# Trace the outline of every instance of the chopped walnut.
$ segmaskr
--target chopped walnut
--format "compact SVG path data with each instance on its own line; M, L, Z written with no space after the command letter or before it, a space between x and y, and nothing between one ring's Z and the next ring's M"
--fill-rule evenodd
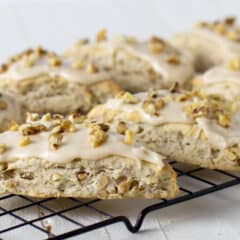
M237 58L234 58L230 60L229 61L227 65L228 69L238 71L240 71L240 58L239 57L235 57Z
M86 73L93 74L98 72L98 68L94 65L92 64L88 64L87 67L86 71L88 72Z
M225 18L224 22L226 25L230 25L231 26L232 24L233 26L236 20L236 18L234 17L229 17Z
M176 93L179 92L179 88L180 86L178 82L174 82L169 91L172 93Z
M1 162L0 165L0 172L6 170L8 168L8 164L4 162Z
M134 135L133 131L132 131L128 129L128 130L125 131L124 143L130 145L132 145L134 141Z
M8 65L6 64L2 64L0 67L0 73L3 73L7 71L8 69Z
M127 114L127 120L138 123L142 121L142 119L141 114L137 111L132 111L128 113Z
M20 176L22 179L33 180L34 178L34 173L32 172L22 172L21 174L20 172Z
M227 38L233 41L239 41L240 37L238 33L235 31L228 31L226 35L227 35Z
M27 113L26 119L27 117L27 122L30 121L37 121L41 118L40 117L38 113Z
M50 121L52 118L50 113L46 113L48 114L43 115L42 120L45 121Z
M39 56L41 56L47 54L47 51L40 46L35 49L35 53Z
M152 37L149 42L149 48L150 52L154 54L158 54L162 52L165 46L165 42L163 40L156 37Z
M118 123L116 129L118 133L124 135L127 129L127 127L126 123L121 121L121 122Z
M73 132L72 133L77 131L77 127L73 124L71 124L69 128L69 132Z
M215 26L214 27L214 31L218 33L218 34L222 34L222 35L226 34L226 30L227 32L225 25L222 23L220 23Z
M77 59L75 60L73 60L72 63L72 67L76 69L82 69L84 66L85 65L83 60Z
M49 56L48 59L48 64L51 66L55 66L53 67L60 66L62 64L62 60L58 57L55 55L51 56Z
M99 42L103 41L107 39L107 35L106 37L107 33L107 30L106 29L102 29L97 33L96 37L96 41Z
M0 100L0 110L6 110L7 108L8 107L6 102L2 100Z
M197 22L193 25L198 28L206 27L207 25L207 23L202 21L198 21L200 22Z
M51 180L55 182L60 181L62 179L62 175L61 175L57 173L53 173L51 177Z
M218 117L218 121L219 125L220 125L225 128L226 128L230 127L231 121L231 119L229 115L225 114L219 114Z
M125 92L122 96L121 98L123 99L123 103L130 104L137 104L139 101L139 99L135 96L128 92Z
M89 126L88 132L90 136L89 139L90 144L94 147L94 148L99 146L103 144L107 139L108 135L107 134L100 126L96 124L93 124Z
M6 152L7 150L7 145L5 144L0 144L0 154L2 154Z
M84 115L82 115L78 113L72 113L69 117L70 120L74 123L82 123L86 118L86 116Z
M32 126L27 126L22 129L22 133L24 136L33 135L37 134L44 131L47 131L47 127L45 125L39 124L40 125Z
M161 110L165 105L165 103L163 99L159 98L157 98L157 100L156 98L154 102L156 110Z
M20 126L16 123L13 123L9 128L10 131L18 131L19 127Z
M35 64L36 60L37 59L35 55L30 55L26 57L24 61L24 66L27 67L31 67Z
M181 62L179 57L177 56L171 56L167 58L167 62L170 64L175 65L179 65Z
M80 182L84 180L85 178L86 180L87 174L88 176L87 172L83 171L81 171L76 174L77 178Z
M19 141L19 145L23 147L29 145L31 141L30 142L30 138L25 136L26 137L22 137Z
M156 112L156 110L154 102L150 100L145 100L142 105L143 110L147 113L151 115L154 115Z
M63 136L62 134L58 133L51 133L48 138L49 144L50 149L53 150L57 150L60 146L62 142Z

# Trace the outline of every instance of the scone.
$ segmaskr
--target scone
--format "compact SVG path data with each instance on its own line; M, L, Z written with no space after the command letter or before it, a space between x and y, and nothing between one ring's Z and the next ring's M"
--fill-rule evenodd
M15 97L5 93L1 92L0 93L0 132L7 129L12 126L16 123L21 123L24 121L25 115L25 110L22 105L20 101L16 98Z
M81 124L82 119L75 114L65 119L60 115L45 115L39 120L37 114L28 115L28 120L26 124L19 126L19 129L15 131L7 131L0 134L0 191L5 192L42 198L55 197L70 197L93 198L111 199L118 198L172 198L178 193L178 187L176 181L176 175L172 168L167 163L164 156L133 144L130 137L127 139L122 136L112 133L105 124Z
M75 111L80 112L86 112L96 104L103 103L106 99L115 95L121 89L116 83L111 80L109 74L105 72L99 73L95 67L90 64L84 67L78 64L79 62L67 60L53 53L48 52L40 48L28 50L9 59L8 63L3 65L0 74L0 89L10 92L21 99L27 111L32 112L44 113L49 112L67 114Z
M218 95L226 99L231 101L240 99L240 58L236 57L228 61L227 64L222 65L214 67L205 72L204 74L196 76L193 80L193 84L192 85L194 89L201 89L205 94L212 95Z
M124 135L131 133L137 143L166 156L170 159L182 162L193 164L212 169L233 170L240 170L240 113L238 103L227 101L215 96L206 96L200 92L178 92L177 89L172 89L172 92L164 91L137 94L133 95L125 93L118 98L110 100L105 104L96 107L89 113L88 117L91 121L110 122L112 130Z
M84 64L93 64L100 72L105 71L109 72L114 80L125 90L132 92L136 92L148 90L150 88L158 89L161 88L168 88L176 81L183 86L187 85L187 84L194 72L193 67L194 69L192 58L188 55L181 51L176 49L167 42L157 37L153 37L147 41L139 41L132 37L120 36L107 41L104 30L98 34L96 42L90 42L81 40L65 52L65 56L71 59L77 59Z
M239 26L235 22L235 18L226 18L225 20L212 22L200 22L195 25L191 30L187 32L179 33L172 37L169 41L176 47L180 49L188 51L192 54L195 61L195 66L196 70L201 72L206 70L213 66L221 64L236 56L240 55L240 35Z

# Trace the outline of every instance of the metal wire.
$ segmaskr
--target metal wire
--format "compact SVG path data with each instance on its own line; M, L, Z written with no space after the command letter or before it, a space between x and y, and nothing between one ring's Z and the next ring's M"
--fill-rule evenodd
M97 199L85 201L73 198L67 199L72 206L55 209L52 207L46 206L53 203L58 200L51 198L38 200L22 196L17 196L12 194L6 195L0 197L0 223L2 218L8 216L16 219L17 223L8 226L4 224L0 225L0 239L2 234L6 236L13 231L29 226L30 228L46 234L45 239L52 240L58 240L65 239L117 223L123 223L130 232L135 233L139 231L147 215L152 212L164 208L196 198L236 185L240 183L240 177L232 173L218 170L205 170L201 168L193 168L189 170L181 170L178 163L172 162L172 166L177 173L180 184L180 190L182 191L182 195L170 200L159 200L159 202L148 206L143 209L139 209L139 213L135 223L131 223L128 217L124 216L114 216L112 214L94 206L94 204L99 202L102 200ZM37 223L51 218L52 217L58 217L62 219L62 221L73 224L76 227L72 230L58 234L54 233L51 229L45 226L44 224L40 225ZM87 209L95 214L102 216L102 220L88 224L84 224L66 214L70 212L83 208ZM20 214L21 211L27 211L33 207L40 209L43 213L40 215L31 219L30 220ZM185 183L181 183L181 178L187 178L187 183L197 182L201 187L193 190ZM216 174L218 175L217 179L225 178L221 183L217 182L205 175L206 171L211 174ZM22 205L17 207L9 203L17 199L22 202ZM8 201L8 208L4 207Z

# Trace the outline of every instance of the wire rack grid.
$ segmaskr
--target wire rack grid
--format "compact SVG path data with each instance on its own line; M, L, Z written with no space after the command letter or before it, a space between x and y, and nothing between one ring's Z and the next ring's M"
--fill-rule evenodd
M66 199L64 204L58 204L58 199L48 198L50 199L34 199L23 196L18 196L11 194L0 196L0 240L5 240L5 236L11 236L14 240L14 231L20 239L26 236L26 231L29 233L33 232L37 239L43 239L56 240L65 239L114 224L122 222L130 232L135 233L139 231L144 222L145 216L154 211L161 209L193 199L236 185L240 183L240 178L236 173L226 172L218 170L208 170L192 166L184 165L173 161L171 163L178 176L178 181L180 186L181 194L176 198L169 200L160 200L143 208L138 210L138 216L133 224L128 217L123 215L115 215L94 205L103 201L99 199L95 199L86 201L73 198ZM91 214L101 216L98 221L83 223L81 219L72 217L68 212L74 212L79 215L78 210L83 208L91 212ZM56 217L67 226L71 226L62 229L62 232L58 232L52 229L51 219ZM33 213L30 218L26 213Z

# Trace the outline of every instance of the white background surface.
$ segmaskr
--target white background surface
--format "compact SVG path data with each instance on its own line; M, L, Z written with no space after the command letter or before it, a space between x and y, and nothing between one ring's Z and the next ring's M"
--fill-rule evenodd
M167 37L176 32L189 28L193 22L201 19L210 20L229 15L238 16L240 11L240 0L203 0L199 1L189 0L168 0L164 1L150 0L121 0L117 1L111 0L86 0L82 1L72 0L59 1L55 0L28 1L12 0L0 0L0 62L12 54L27 47L36 46L40 44L46 47L60 52L70 45L79 37L93 36L100 28L105 27L109 30L110 35L123 33L134 35L143 38L153 34ZM159 211L149 215L143 227L146 231L133 235L127 232L121 224L115 225L74 239L98 239L117 240L130 239L189 240L200 240L204 239L219 240L240 240L240 210L239 206L240 196L240 187L236 186L220 192ZM117 214L125 214L125 208L128 204L128 213L134 215L129 209L129 205L136 214L139 206L149 202L135 201L114 201L112 202L104 202L102 207L107 210L115 210ZM20 239L16 233L9 235L4 233L3 239ZM85 214L83 221L90 221L98 216ZM64 231L65 225L56 220L55 226ZM36 235L30 235L26 230L24 239L36 239ZM6 223L0 217L0 225Z

